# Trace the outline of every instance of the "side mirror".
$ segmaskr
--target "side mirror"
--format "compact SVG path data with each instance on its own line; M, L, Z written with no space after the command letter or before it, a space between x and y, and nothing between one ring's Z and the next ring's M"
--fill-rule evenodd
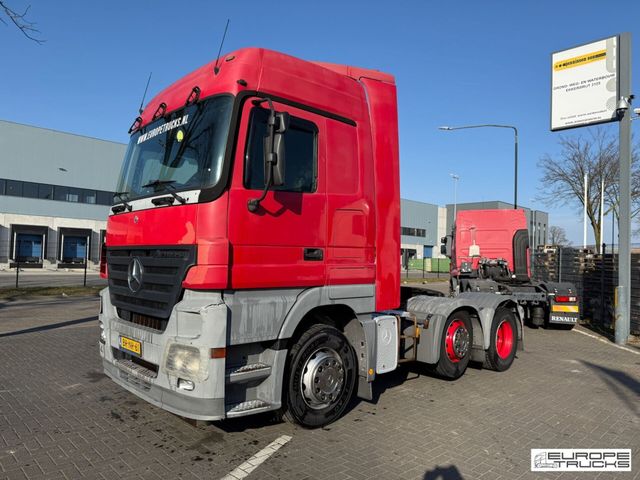
M271 139L268 135L264 139L263 149L264 153L264 173L265 183L270 177L272 182L264 187L277 186L282 186L285 182L285 167L286 163L285 152L285 143L284 136L289 126L290 118L288 112L280 112L275 114L275 119L273 143L273 150L271 150Z
M273 186L282 186L285 182L285 169L286 165L285 146L285 132L289 129L290 118L289 113L285 112L276 113L276 127L274 139L274 144L275 162L273 165L272 180Z
M274 139L274 161L272 165L272 186L281 186L285 184L285 146L284 135L280 133L276 133ZM265 168L269 168L269 164L265 164Z
M276 133L285 133L289 129L290 121L290 114L287 112L277 112L276 115Z
M282 186L285 182L285 141L284 137L285 133L289 127L290 117L287 112L276 112L271 99L267 98L253 103L259 105L260 103L267 102L270 110L268 121L268 133L263 139L264 165L264 188L261 196L258 198L249 199L247 205L249 211L256 212L260 204L264 199L270 187L275 186Z
M441 254L451 258L452 250L452 235L447 235L447 236L441 238L442 243L441 248Z

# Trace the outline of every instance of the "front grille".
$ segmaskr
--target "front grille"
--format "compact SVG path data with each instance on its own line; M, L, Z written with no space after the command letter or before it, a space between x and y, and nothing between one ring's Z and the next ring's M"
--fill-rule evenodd
M162 332L166 329L167 319L138 314L121 308L117 308L117 313L119 318L128 322L154 330Z
M181 284L189 267L195 264L196 252L195 246L183 247L143 247L129 248L115 247L107 248L107 262L109 287L111 302L125 316L124 320L145 325L158 330L163 330L174 306L180 299L183 290ZM135 292L130 289L128 277L129 268L136 257L142 266L141 283L139 289ZM149 322L150 318L160 321Z

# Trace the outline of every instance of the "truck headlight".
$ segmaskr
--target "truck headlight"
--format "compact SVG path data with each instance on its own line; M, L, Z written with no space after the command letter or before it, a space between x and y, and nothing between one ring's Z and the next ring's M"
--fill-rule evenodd
M201 349L197 347L173 343L168 345L165 355L164 368L166 373L191 380L202 381L206 379L208 375L208 358L206 354L207 349Z
M100 343L105 344L106 344L106 335L104 325L102 322L99 322L100 330Z

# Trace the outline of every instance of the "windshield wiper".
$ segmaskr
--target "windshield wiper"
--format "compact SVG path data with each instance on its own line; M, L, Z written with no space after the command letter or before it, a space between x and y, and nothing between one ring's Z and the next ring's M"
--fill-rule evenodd
M169 193L174 199L178 201L182 204L185 204L187 200L183 197L179 195L175 192L175 188L172 184L176 182L176 180L163 180L157 179L142 186L144 188L153 187L155 191L159 187L166 187Z
M126 191L121 192L115 192L113 195L114 198L118 198L121 201L122 205L116 205L111 209L113 213L120 213L126 209L128 212L132 211L132 206L126 201L125 196L130 193Z
M155 188L162 186L169 185L176 182L176 180L164 180L156 179L144 185L142 185L142 188L154 187Z

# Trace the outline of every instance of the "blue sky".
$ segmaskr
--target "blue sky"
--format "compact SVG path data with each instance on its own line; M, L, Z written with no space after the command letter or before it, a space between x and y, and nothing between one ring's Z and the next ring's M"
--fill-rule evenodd
M438 131L437 126L485 123L516 124L520 133L519 204L549 211L551 224L564 226L574 243L582 243L581 209L559 204L548 206L534 200L540 189L537 161L546 153L557 153L558 133L549 132L550 52L627 31L632 33L634 73L640 67L640 2L634 0L601 2L592 0L484 1L337 1L309 2L281 0L277 2L195 1L82 2L78 1L7 0L17 11L31 3L30 18L36 22L46 43L40 46L24 38L15 28L0 25L0 57L1 61L0 118L8 120L126 143L126 132L136 114L149 71L154 71L148 97L195 68L215 58L226 19L232 20L223 53L245 46L262 46L304 58L379 69L394 74L398 83L401 162L401 185L403 197L442 205L453 202L452 171L460 175L457 201L513 200L513 135L510 130L482 129L448 132ZM566 135L587 134L586 129L577 129ZM633 91L639 94L637 73ZM607 127L617 135L617 124Z

